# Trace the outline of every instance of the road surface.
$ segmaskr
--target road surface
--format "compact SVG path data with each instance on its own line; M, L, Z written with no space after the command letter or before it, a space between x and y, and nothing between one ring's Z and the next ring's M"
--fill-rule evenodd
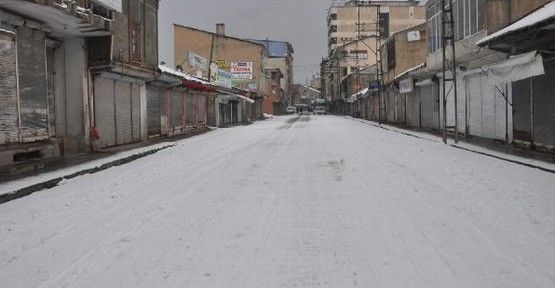
M326 116L279 117L248 126L223 129L182 141L177 146L123 166L64 182L61 186L0 205L0 287L76 287L177 287L265 287L419 287L432 288L555 287L555 177L550 173L385 130L345 118Z

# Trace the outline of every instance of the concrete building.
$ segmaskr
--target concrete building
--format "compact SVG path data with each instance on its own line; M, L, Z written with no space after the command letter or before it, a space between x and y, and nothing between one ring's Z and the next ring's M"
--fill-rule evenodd
M18 164L27 164L32 161L89 151L90 147L90 111L91 71L89 63L96 54L91 53L89 43L95 43L94 39L110 38L113 27L110 10L114 9L102 1L62 1L0 0L0 166L17 167Z
M455 126L458 121L458 131L468 137L476 137L499 140L509 143L513 142L513 135L519 135L519 129L513 129L515 125L513 117L516 111L512 105L513 90L509 83L500 81L495 77L491 77L492 73L499 73L500 66L513 65L507 60L509 55L502 50L498 51L481 47L476 44L489 35L494 33L501 28L549 2L536 0L518 1L480 0L482 1L457 0L453 1L453 9L456 16L455 35L456 41L455 45L457 68L457 100L458 106L455 110L454 88L444 87L441 80L441 63L442 59L441 36L441 1L436 0L427 2L427 20L429 35L427 65L427 70L431 78L439 79L435 83L439 86L436 90L441 96L445 88L447 92L446 112L443 116L443 101L440 101L440 118L446 117L447 127ZM530 67L536 63L538 58L532 57L525 63L519 66ZM451 58L451 49L447 49L447 56ZM449 72L447 77L452 77ZM529 138L525 135L521 138Z
M268 53L268 57L264 60L264 69L279 69L283 75L281 82L281 87L283 91L285 101L287 102L284 106L293 104L295 100L293 97L293 76L294 69L293 65L294 57L294 51L293 47L289 42L269 40L251 40L264 45Z
M337 47L342 44L363 38L376 36L377 32L377 22L382 28L380 34L383 39L388 38L391 33L422 23L425 19L425 11L423 7L417 5L419 1L408 0L404 1L359 1L353 0L347 2L342 5L332 5L329 10L328 15L328 51L329 53ZM359 16L361 21L359 24Z
M321 95L321 91L317 89L310 86L300 84L296 84L295 83L294 88L295 99L298 99L298 102L295 103L295 105L300 105L298 104L307 105L311 105L314 100L319 99L320 99Z
M272 69L266 69L266 78L268 79L266 87L267 91L266 96L263 103L263 113L271 115L280 115L285 113L285 110L288 104L285 100L285 95L284 91L282 87L282 83L284 75L279 68L274 68Z
M264 69L265 59L269 56L263 44L225 35L225 24L218 24L216 33L200 30L195 28L174 24L174 56L177 69L197 77L211 82L210 70L213 62L220 69L233 74L232 87L251 92L249 97L256 101L253 114L254 119L262 117L262 104L266 89L266 79Z
M385 40L393 33L425 22L425 7L418 5L418 1L348 1L342 5L331 5L328 14L328 52L327 59L322 62L321 70L325 71L326 77L322 76L322 89L331 102L330 107L333 113L345 113L346 91L340 91L344 81L348 75L357 71L376 64L378 60L378 52L381 41ZM362 89L369 84L358 81L357 85Z

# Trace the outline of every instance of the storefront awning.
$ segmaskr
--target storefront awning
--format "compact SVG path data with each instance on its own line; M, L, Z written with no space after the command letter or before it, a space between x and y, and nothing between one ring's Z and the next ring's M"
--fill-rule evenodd
M499 83L509 83L545 74L542 55L536 51L531 52L514 56L503 62L497 64L485 66L483 68L491 81Z
M484 46L489 44L503 37L516 33L521 32L526 29L542 25L548 22L552 22L555 18L555 2L551 2L529 14L521 19L506 27L482 39L476 43L479 46Z

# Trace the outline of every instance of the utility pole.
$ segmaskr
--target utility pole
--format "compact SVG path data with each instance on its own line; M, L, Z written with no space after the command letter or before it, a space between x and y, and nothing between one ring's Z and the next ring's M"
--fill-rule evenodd
M458 106L456 62L455 45L456 40L455 35L454 24L455 20L453 16L453 0L442 0L441 6L442 8L441 18L442 24L442 64L442 75L443 89L442 93L443 111L443 140L446 145L447 143L447 129L452 128L454 132L454 139L455 143L458 143ZM454 126L447 126L447 97L450 93L447 89L447 83L453 83L449 89L453 91L454 101ZM447 51L450 44L451 48L451 59L448 58ZM449 71L451 75L447 75Z

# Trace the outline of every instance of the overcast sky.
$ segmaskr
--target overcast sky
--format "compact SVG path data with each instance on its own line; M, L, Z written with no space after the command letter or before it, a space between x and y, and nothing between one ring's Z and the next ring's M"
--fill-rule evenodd
M172 24L175 23L211 31L215 31L215 24L221 22L226 24L226 34L241 38L268 39L287 41L293 45L295 50L294 70L296 82L302 83L318 70L321 59L327 52L327 44L326 17L329 0L161 0L160 5L159 19L160 39L160 61L164 61L173 66L173 43Z

